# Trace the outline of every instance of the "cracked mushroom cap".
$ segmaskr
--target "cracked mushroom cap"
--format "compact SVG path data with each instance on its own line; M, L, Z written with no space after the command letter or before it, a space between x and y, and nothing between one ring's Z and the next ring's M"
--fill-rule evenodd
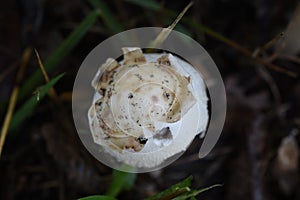
M88 114L90 127L95 143L101 145L105 151L122 163L139 168L152 168L160 165L169 158L181 152L185 151L196 135L205 130L208 122L207 99L204 83L200 74L188 63L170 54L143 54L140 48L123 48L124 60L120 62L110 58L100 67L92 82L95 92L94 98Z

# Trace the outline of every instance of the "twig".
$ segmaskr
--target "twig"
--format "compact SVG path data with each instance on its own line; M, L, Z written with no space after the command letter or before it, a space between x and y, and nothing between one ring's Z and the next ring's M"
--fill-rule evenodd
M19 92L20 84L23 78L24 73L28 64L28 62L30 58L32 53L32 49L28 47L28 48L25 49L22 56L21 63L18 73L17 72L16 82L11 95L7 112L5 118L1 131L0 142L0 156L1 158L3 148L6 138L11 120L15 107L17 99Z
M192 27L197 29L202 32L203 32L209 36L226 44L232 48L238 51L247 57L248 57L254 60L258 63L268 67L269 68L273 70L278 72L283 73L294 78L298 76L298 74L289 70L283 68L279 66L269 62L261 58L253 56L253 52L242 46L230 39L216 32L209 28L198 23L197 21L187 17L182 17L182 21ZM175 11L169 10L164 11L169 15L171 16L175 16L177 15Z
M252 55L254 57L260 56L261 57L262 55L265 56L267 50L271 48L277 44L284 37L284 33L283 32L277 35L261 47L256 48L253 52ZM272 62L277 58L278 54L278 48L273 54L265 59L266 61L271 63Z
M269 41L263 46L262 45L261 50L265 51L269 49L278 43L278 41L279 41L284 38L284 34L283 32L277 35Z
M283 73L294 78L298 76L298 74L289 70L283 68L279 66L269 62L259 57L254 57L252 52L249 50L243 47L237 43L231 40L220 34L215 32L212 30L208 28L198 24L196 21L192 20L183 19L184 22L189 24L210 36L224 43L240 52L244 55L255 60L258 63L268 67L268 68L273 69L273 70L278 72Z
M278 56L279 58L287 60L293 62L297 64L300 64L300 58L292 55L280 54Z

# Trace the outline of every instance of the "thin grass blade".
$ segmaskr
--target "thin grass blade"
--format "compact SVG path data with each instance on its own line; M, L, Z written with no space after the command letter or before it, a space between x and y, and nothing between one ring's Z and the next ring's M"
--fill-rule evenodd
M218 184L208 187L197 190L192 190L185 193L177 197L172 199L173 200L184 200L192 198L194 198L201 193L202 193L209 190L213 188L222 186L221 184Z
M79 199L77 200L118 200L115 198L110 196L100 195L95 195L93 196L84 197Z
M88 1L95 9L99 9L101 11L101 15L100 15L103 20L105 24L111 31L111 32L115 34L116 33L122 32L124 29L121 24L120 24L115 16L116 16L102 0L88 0Z
M45 96L52 87L62 78L64 74L61 74L59 75L53 79L48 83L39 89L39 95L37 99L37 96L32 96L29 100L25 102L21 108L19 108L17 112L13 115L10 125L10 130L13 131L17 129L22 123L26 118L28 116L32 113L34 109Z
M192 176L189 176L189 177L182 181L161 192L153 196L146 199L147 200L158 200L171 199L181 194L189 191L190 190L189 188L191 184L192 178Z
M113 172L113 179L110 186L109 187L107 193L107 195L115 197L118 196L119 193L124 190L130 190L133 186L136 178L136 174L134 173L128 173L115 170Z
M58 48L44 63L46 71L49 73L51 73L71 51L79 42L87 32L89 29L94 23L99 15L99 11L92 11L78 26L62 43ZM18 100L20 101L33 92L34 88L38 86L37 85L42 83L43 79L42 72L38 68L35 73L28 79L20 89L19 97Z
M153 0L141 0L143 1L139 0L123 0L126 2L142 7L146 9L154 11L158 11L161 10L162 6L157 2Z

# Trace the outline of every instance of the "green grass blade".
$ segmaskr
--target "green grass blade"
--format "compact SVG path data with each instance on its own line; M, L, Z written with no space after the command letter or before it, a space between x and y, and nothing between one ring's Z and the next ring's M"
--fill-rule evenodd
M128 173L115 170L113 172L113 178L112 182L109 187L107 193L107 195L115 197L118 196L119 193L124 190L130 190L134 184L136 178L136 174L134 173Z
M116 16L102 0L88 0L88 1L95 9L99 9L101 12L101 17L103 20L105 24L110 30L111 32L115 34L116 33L122 32L124 29L121 24L120 24L115 16Z
M150 10L154 11L158 11L161 10L161 5L157 2L153 0L125 0L125 1L130 3L144 8Z
M202 193L209 190L213 188L222 186L221 184L217 184L206 188L204 188L197 190L192 190L181 195L177 197L172 199L173 200L185 200L190 198L194 198L201 193Z
M79 200L116 200L116 198L110 196L100 195L93 195L95 196L90 196L77 199Z
M45 69L48 73L51 73L59 64L65 57L66 55L70 53L72 49L76 46L86 33L89 29L92 26L99 15L99 11L93 11L80 23L76 29L72 31L72 32L62 43L58 48L44 63ZM38 69L24 84L20 89L19 97L18 98L19 100L23 99L27 96L32 93L34 89L37 85L42 83L43 79L42 72Z
M36 96L35 95L33 96L27 101L23 104L21 108L17 110L17 111L13 116L10 125L10 130L12 131L17 129L25 119L28 115L32 113L34 109L42 99L43 99L50 89L52 87L62 78L64 74L60 74L60 75L51 80L51 81L42 87L40 88L39 93L39 101L38 101Z
M146 199L147 200L154 200L165 199L169 199L173 198L179 194L181 194L189 191L190 190L189 188L191 184L192 178L192 176L189 176L189 177L182 181L161 192L153 196Z

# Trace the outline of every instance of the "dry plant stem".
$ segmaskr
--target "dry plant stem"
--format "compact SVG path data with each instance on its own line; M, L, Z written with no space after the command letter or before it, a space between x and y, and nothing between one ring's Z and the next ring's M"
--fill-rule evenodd
M65 102L71 102L72 100L72 92L70 91L66 91L68 92L64 92L59 95L60 101Z
M165 28L163 29L152 43L152 45L151 43L152 48L156 48L160 46L165 40L173 29L174 29L177 24L182 18L184 15L193 4L193 2L190 2L177 17L173 23L167 28Z
M39 64L40 67L43 75L46 82L47 84L50 80L49 77L45 70L44 66L38 53L36 49L34 50L38 60ZM49 91L49 95L53 100L53 102L54 100L56 104L60 104L60 102L57 94L53 87L51 87Z
M253 57L252 54L253 56L252 52L236 43L230 40L229 40L225 42L226 44L239 51L246 56L252 58L258 63L268 67L273 70L278 72L283 73L289 76L296 78L298 75L298 74L289 70L283 68L279 66L269 62L264 59L263 59L259 57Z
M279 41L282 39L283 39L284 35L284 33L281 33L277 35L272 39L265 44L261 49L261 50L265 51L275 46L278 42Z
M268 67L274 70L275 71L282 73L294 78L298 77L298 74L289 70L283 68L279 66L272 63L270 63L264 60L265 59L258 58L254 58L255 61Z
M258 72L261 76L266 82L269 85L270 89L275 101L275 106L277 110L279 109L281 101L281 96L277 85L273 78L270 74L266 69L265 66L261 65L261 66L257 68ZM282 33L280 34L279 34L275 37L269 41L264 45L260 48L257 49L259 50L255 53L254 57L255 57L260 53L265 53L265 51L271 48L283 37L283 33ZM276 51L274 54L264 60L270 63L274 61L278 56L279 55Z
M269 41L264 45L261 47L256 48L252 54L253 57L262 56L258 54L266 54L266 51L271 48L275 46L283 38L284 34L282 33L277 35ZM278 56L279 52L278 49L273 54L265 59L266 61L270 63L274 61Z
M278 58L279 54L279 53L276 52L274 53L270 56L265 59L267 62L272 62Z
M279 54L278 56L279 58L283 59L296 63L296 64L300 64L300 58L296 56L283 54Z
M292 77L296 78L298 75L297 73L293 72L276 65L265 60L261 58L257 57L253 57L253 53L247 49L243 47L237 43L229 39L218 33L217 33L210 29L206 27L201 25L197 22L196 21L185 18L184 18L181 20L188 24L199 29L201 31L202 31L211 37L224 43L240 52L244 55L255 60L258 63L268 67L269 68L273 70L278 72L283 73Z
M262 67L258 67L257 69L259 73L262 77L267 83L269 85L270 89L275 101L275 105L277 109L279 109L281 102L281 96L277 85L275 81L268 71L266 70L264 66L260 66Z
M58 118L61 123L64 130L71 134L73 131L72 124L69 119L68 116L68 115L61 101L54 88L52 87L51 87L48 93L50 97L58 107L61 112L58 113ZM37 57L39 64L40 67L43 74L44 78L47 84L50 80L50 79L46 71L42 61L39 55L37 50L35 48L35 53Z
M28 48L25 49L22 56L21 63L18 73L17 72L16 82L11 95L7 112L5 118L1 131L0 142L0 156L1 158L3 148L8 131L10 123L15 107L19 91L21 80L22 82L23 76L25 71L32 53L32 49L28 47Z

